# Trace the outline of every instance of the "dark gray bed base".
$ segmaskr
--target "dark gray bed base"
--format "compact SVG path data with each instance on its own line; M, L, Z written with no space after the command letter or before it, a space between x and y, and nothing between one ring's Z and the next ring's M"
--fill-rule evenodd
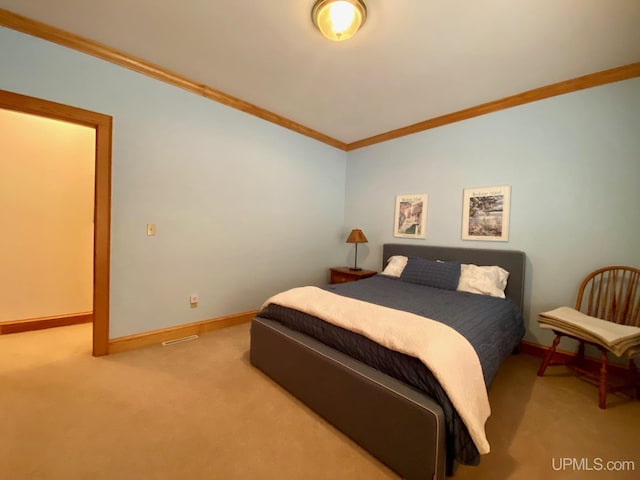
M428 396L387 375L380 372L305 335L294 331L272 320L257 317L252 320L250 361L254 365L384 463L406 479L443 479L445 474L445 418L441 407Z
M303 334L291 330L278 323L258 316L252 320L250 356L251 363L269 376L380 460L407 480L440 479L453 473L454 466L452 460L446 458L445 445L444 415L439 405L430 397L397 380L382 373ZM437 247L400 244L384 244L383 249L383 268L389 257L395 255L418 256L434 260L453 261L483 265L499 265L510 272L506 294L522 308L523 300L525 256L523 252L514 251Z

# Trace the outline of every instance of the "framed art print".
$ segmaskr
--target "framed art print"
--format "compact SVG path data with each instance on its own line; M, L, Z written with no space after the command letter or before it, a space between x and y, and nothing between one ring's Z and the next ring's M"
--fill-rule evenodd
M406 194L406 195L396 195L396 203L394 225L394 236L404 238L426 238L426 218L428 194Z
M508 241L509 232L510 196L511 186L496 186L494 187L472 188L464 189L463 203L462 240Z

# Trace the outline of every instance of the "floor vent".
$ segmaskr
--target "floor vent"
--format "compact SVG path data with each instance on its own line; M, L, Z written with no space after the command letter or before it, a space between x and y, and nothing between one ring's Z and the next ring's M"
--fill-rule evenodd
M164 346L168 346L180 343L197 339L200 336L196 335L193 335L189 336L177 339L171 340L166 341L161 343Z

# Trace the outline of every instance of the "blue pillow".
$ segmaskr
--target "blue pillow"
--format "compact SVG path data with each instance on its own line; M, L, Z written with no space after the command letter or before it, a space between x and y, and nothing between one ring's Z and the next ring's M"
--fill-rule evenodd
M405 282L420 284L432 287L450 290L456 290L459 282L461 267L460 263L454 262L442 262L434 261L419 257L409 257L407 264L399 278Z

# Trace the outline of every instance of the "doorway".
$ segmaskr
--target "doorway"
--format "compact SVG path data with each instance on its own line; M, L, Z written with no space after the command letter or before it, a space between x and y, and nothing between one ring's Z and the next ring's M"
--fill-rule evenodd
M112 118L109 116L57 103L0 90L0 108L68 122L89 127L95 129L95 165L94 198L93 269L93 331L92 352L95 357L109 354L109 284L110 262L110 223L111 201L111 156Z

